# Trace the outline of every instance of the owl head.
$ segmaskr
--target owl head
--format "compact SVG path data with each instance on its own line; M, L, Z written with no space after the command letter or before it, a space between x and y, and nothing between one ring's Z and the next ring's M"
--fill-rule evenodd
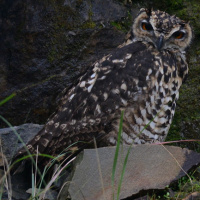
M142 8L139 13L134 22L132 31L133 29L134 40L139 41L147 42L150 43L156 48L160 51L164 49L173 50L178 50L183 51L188 47L191 42L192 38L192 30L190 25L184 21L175 16L171 16L167 13L157 10L158 11L149 10Z

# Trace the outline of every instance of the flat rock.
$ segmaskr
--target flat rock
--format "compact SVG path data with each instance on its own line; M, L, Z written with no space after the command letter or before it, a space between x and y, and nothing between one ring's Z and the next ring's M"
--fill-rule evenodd
M185 175L188 170L192 167L200 163L200 154L186 149L172 146L150 145L138 145L131 148L120 192L120 199L126 198L138 193L142 190L157 189L163 189L168 185L174 181ZM76 167L74 175L68 189L69 195L71 196L71 200L109 200L113 199L113 189L111 185L111 181L113 162L115 151L115 147L98 148L99 164L98 162L96 149L86 149L79 158L80 160ZM119 180L122 173L122 169L125 157L127 153L129 146L124 146L120 151L121 153L119 157L115 177L115 186L114 191L116 197ZM103 182L100 182L102 178Z
M23 146L23 145L18 138L16 134L16 132L19 134L25 144L26 143L29 141L42 129L43 125L33 124L29 123L31 124L24 124L19 126L15 126L11 128L6 128L0 129L0 144L1 144L3 148L3 152L7 160L10 161L10 160L16 151ZM0 166L2 166L1 158L2 158L0 154Z
M194 192L188 195L188 196L183 199L184 200L199 200L200 198L200 193L198 192Z

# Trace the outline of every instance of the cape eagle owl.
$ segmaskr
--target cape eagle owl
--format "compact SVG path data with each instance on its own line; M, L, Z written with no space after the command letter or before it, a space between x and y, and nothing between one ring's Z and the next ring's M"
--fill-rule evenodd
M97 61L90 67L84 75L80 77L77 84L72 86L69 90L65 91L57 110L48 120L44 127L27 145L27 147L31 153L35 153L38 147L39 153L45 153L55 156L74 143L78 146L82 144L76 141L83 141L87 142L99 137L101 134L101 142L104 146L116 144L121 112L124 111L122 139L122 142L126 144L138 144L151 143L157 141L163 141L166 137L175 112L176 102L179 96L179 90L188 73L188 66L185 55L185 49L190 45L192 38L192 30L189 24L175 16L171 16L165 12L141 9L132 26L129 40L117 48L110 54ZM23 147L18 153L16 157L23 156L26 152Z

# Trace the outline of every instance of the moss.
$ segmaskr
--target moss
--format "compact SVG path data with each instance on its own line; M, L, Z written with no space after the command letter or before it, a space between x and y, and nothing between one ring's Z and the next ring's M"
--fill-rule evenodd
M47 22L51 23L50 24L50 28L49 35L50 41L47 45L46 43L46 48L48 49L48 53L47 57L49 62L52 64L59 61L61 59L65 56L67 48L66 46L68 42L69 39L66 33L70 30L77 28L78 20L78 18L76 14L71 8L67 6L63 6L63 2L61 3L55 2L52 0L55 3L52 3L54 15L51 15L51 19L47 18Z
M92 19L93 14L92 9L92 5L90 2L90 7L88 13L88 15L89 19L81 25L81 28L84 29L92 29L96 27L96 24ZM81 2L82 4L82 1Z
M56 49L53 47L52 47L48 54L48 57L47 57L50 63L54 63L52 62L56 59L57 55Z
M131 26L133 22L133 20L130 12L128 10L126 15L127 16L119 21L111 21L110 24L119 30L124 32L128 32L129 31Z
M111 24L111 25L115 27L119 30L123 30L123 27L120 22L113 21L109 23Z
M77 13L72 9L68 6L63 6L63 2L62 4L56 3L53 4L55 14L51 21L52 23L50 34L51 41L48 45L47 43L48 53L48 59L51 64L55 64L55 62L59 63L59 60L64 58L65 57L70 57L74 56L77 57L77 55L80 49L82 49L88 37L83 36L76 37L76 33L74 36L70 35L67 35L68 32L80 29L94 29L98 26L97 25L92 19L93 14L91 4L88 13L88 20L84 22L79 18L79 13ZM76 7L80 7L81 8L83 2L82 0L78 0L76 3Z
M92 29L96 27L96 23L92 21L88 21L84 23L81 25L82 30L83 29Z

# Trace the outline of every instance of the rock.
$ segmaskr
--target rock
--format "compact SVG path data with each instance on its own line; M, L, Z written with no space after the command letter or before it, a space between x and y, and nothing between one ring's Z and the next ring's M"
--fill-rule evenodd
M112 21L118 20L123 16L125 16L127 11L125 7L121 4L121 5L115 1L111 0L107 0L101 1L102 0L87 1L83 1L81 2L77 0L65 0L64 5L68 6L77 11L84 22L85 21L92 19L91 20L96 22L99 21L105 21L103 22L114 20Z
M26 200L28 199L30 195L29 194L25 192L27 188L27 183L26 176L25 176L21 174L16 175L13 179L13 176L11 180L9 176L5 177L5 171L4 169L0 169L0 175L1 187L4 185L3 189L2 187L1 189L2 195L2 200L11 200L9 199L16 200Z
M163 189L171 183L186 175L185 173L192 167L200 163L200 154L189 150L171 146L151 145L138 145L131 148L120 192L120 199L126 198L138 193L142 190L159 189ZM81 200L101 200L105 199L107 200L112 199L113 190L111 184L111 178L114 154L115 154L115 147L108 147L104 148L98 148L98 154L100 162L98 165L96 150L94 149L86 149L80 157L80 160L76 167L75 172L68 190L72 200L78 199ZM123 150L119 157L115 178L115 197L117 192L117 188L122 171L123 163L129 147L127 146L123 146ZM60 200L66 197L67 186L61 193ZM101 183L100 173L102 176L103 183ZM99 171L99 166L101 170L101 174ZM104 189L104 196L102 187Z
M14 175L11 180L12 188L12 197L17 200L25 200L29 199L30 195L31 194L26 193L26 190L30 187L31 183L31 180L27 179L27 176L31 176L28 174L16 174L18 175Z
M198 192L194 192L190 194L185 198L182 200L199 200L200 198L200 193Z
M9 162L17 150L23 146L23 145L18 138L16 134L16 132L19 134L22 139L24 143L26 143L30 140L42 129L43 125L33 124L24 124L20 126L11 127L13 128L8 128L0 129L0 139L4 154Z

